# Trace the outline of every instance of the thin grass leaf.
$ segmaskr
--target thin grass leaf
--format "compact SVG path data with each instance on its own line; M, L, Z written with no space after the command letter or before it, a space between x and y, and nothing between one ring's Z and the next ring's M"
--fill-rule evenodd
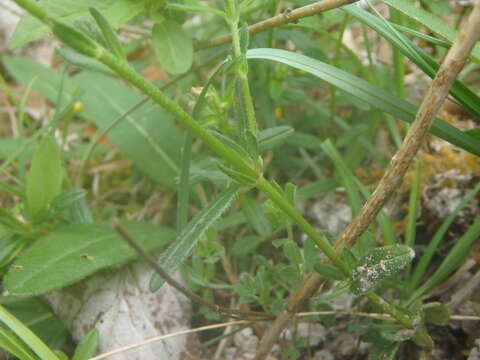
M2 306L0 304L0 320L17 336L30 347L31 350L38 355L40 359L45 360L60 360L51 349L46 345L27 327L20 321L16 318Z
M394 28L406 34L408 34L418 38L426 41L434 45L440 46L445 48L449 48L451 47L451 43L423 33L412 29L402 25L396 24L391 24L395 27Z
M428 28L435 33L445 38L453 43L457 37L458 33L457 30L451 27L444 21L429 12L428 12L421 8L415 6L411 3L404 0L383 0L384 3L400 11ZM478 44L472 51L470 57L478 63L480 63L480 47Z
M394 96L390 94L386 91L371 84L366 81L337 68L322 62L297 53L284 50L276 49L261 48L259 49L250 49L247 53L247 58L252 59L265 59L280 62L298 69L303 70L326 81L339 88L376 107L398 118L411 123L414 119L417 111L417 107L410 103ZM474 138L452 126L440 120L436 119L433 124L431 129L431 133L475 155L480 156L480 141Z
M409 301L410 303L419 298L425 294L436 285L443 281L454 271L460 266L468 255L471 247L475 241L479 239L480 235L480 217L477 217L473 224L469 228L465 234L458 240L442 263L432 276L430 276L426 282L414 292Z
M357 6L345 6L342 9L356 18L356 19L370 27L392 44L393 46L407 57L421 69L425 73L433 79L440 65L431 57L407 38L395 30L394 26L382 17L373 15ZM469 111L478 117L480 116L480 98L472 91L461 82L457 80L454 83L450 91L453 97Z
M367 189L358 179L348 167L340 154L330 140L328 140L322 143L322 148L327 155L332 161L335 167L339 173L347 192L354 214L356 213L355 206L358 210L362 203L360 193L365 198L371 195ZM396 239L391 222L383 210L378 214L376 219L381 229L385 245L392 245L396 244Z
M461 211L475 196L480 190L480 183L473 190L469 192L461 202L457 206L451 214L445 219L432 238L427 247L427 248L421 257L410 280L409 286L410 292L416 287L424 275L440 243L450 226Z
M420 167L418 162L414 169L414 173L413 182L411 188L408 207L408 212L407 227L405 237L405 244L411 247L413 247L415 243L416 228L416 224L418 212L418 206L420 195Z
M191 163L193 135L190 131L186 131L184 137L182 148L182 153L180 163L180 178L178 191L177 210L177 227L176 225L177 234L179 234L183 228L188 224L188 209L190 186L190 167ZM198 97L193 110L192 115L193 119L197 119L205 100L206 95L213 80L219 72L223 70L226 63L224 62L215 70L209 78Z
M0 327L0 348L1 348L8 352L16 357L21 360L35 360L37 359L24 343L19 340L10 330Z
M183 231L179 234L177 238L161 255L158 261L161 267L170 275L174 273L181 265L204 234L226 211L232 201L236 196L239 190L239 186L233 185L225 190L196 216L192 220ZM164 280L155 273L150 280L150 290L153 292L159 289L164 284Z
M354 177L350 170L344 162L340 154L337 150L329 138L323 142L321 146L323 151L324 151L334 164L335 168L339 175L346 191L352 211L353 216L358 212L360 208L362 203L360 194Z
M126 56L124 52L123 48L116 34L108 20L104 17L100 11L93 7L89 7L89 11L95 21L102 32L105 42L109 50L114 54L120 59L126 61Z

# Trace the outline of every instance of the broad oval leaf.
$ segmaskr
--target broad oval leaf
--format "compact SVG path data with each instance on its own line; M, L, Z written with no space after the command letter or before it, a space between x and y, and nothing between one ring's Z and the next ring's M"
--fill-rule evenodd
M98 270L133 259L136 254L117 234L108 224L101 223L93 224L73 224L60 227L45 237L37 241L25 252L15 262L10 268L4 280L5 289L10 293L16 295L33 295L64 287L82 279ZM174 234L172 229L156 226L148 223L132 222L123 223L127 230L141 245L145 250L150 251L162 247L172 239Z
M358 262L351 275L352 279L351 290L356 294L363 294L379 286L385 279L398 272L410 263L414 256L414 251L409 247L405 245L398 245L374 248Z
M166 20L160 23L156 23L153 28L152 37L154 48L157 59L167 72L173 74L180 74L185 72L191 67L193 60L193 43L191 38L181 26L175 22L170 20Z
M26 198L29 211L32 216L44 208L60 193L62 180L62 164L60 151L53 137L49 135L42 139L34 153L30 169L26 179Z
M390 94L384 89L375 86L364 80L338 68L317 60L294 52L279 49L261 48L256 49L251 49L247 51L247 58L252 59L265 59L279 62L307 72L351 94L377 108L403 120L408 122L412 122L416 116L417 107L408 102ZM450 125L440 120L436 119L432 124L431 133L475 155L480 156L480 141Z
M178 236L175 240L160 256L158 262L161 267L170 275L176 271L188 256L193 248L198 242L206 231L225 213L233 199L235 198L239 190L238 186L233 185L225 190L196 216L190 222L187 226ZM164 280L155 273L150 280L150 290L153 292L159 289L164 284Z

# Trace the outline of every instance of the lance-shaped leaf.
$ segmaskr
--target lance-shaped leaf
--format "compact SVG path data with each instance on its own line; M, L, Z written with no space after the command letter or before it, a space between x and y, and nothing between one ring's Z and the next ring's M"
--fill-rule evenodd
M364 80L338 68L317 60L294 52L278 49L259 48L247 50L247 58L252 59L266 59L279 62L307 72L364 101L369 104L398 118L408 122L412 122L417 111L417 107L408 102L390 94L384 89L378 87ZM437 119L432 124L431 133L475 155L480 156L480 141L471 136L444 122Z
M60 151L53 137L49 135L42 139L33 156L31 167L26 180L26 196L28 208L32 216L47 206L61 190L62 176L62 164Z
M179 234L177 238L160 256L158 263L169 275L173 274L181 265L204 234L228 209L230 204L237 194L239 190L238 186L232 185L225 190L196 216L191 221L183 231ZM155 273L150 280L150 289L152 292L157 290L164 284L164 280Z
M358 262L352 273L352 281L351 290L356 294L363 294L379 286L385 279L398 272L410 263L414 256L414 251L409 247L405 245L394 245L392 246L381 247L373 249Z
M89 10L91 15L95 20L97 24L102 32L106 44L109 50L111 50L113 54L115 54L119 59L126 60L126 57L121 44L115 32L110 24L106 18L95 8L91 7Z

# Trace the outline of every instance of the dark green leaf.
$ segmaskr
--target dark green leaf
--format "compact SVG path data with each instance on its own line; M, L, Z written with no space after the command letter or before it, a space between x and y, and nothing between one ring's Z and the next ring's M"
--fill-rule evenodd
M450 319L450 314L449 310L447 306L441 303L436 302L434 303L428 303L423 306L423 309L425 322L433 324L439 326L445 326L449 323Z

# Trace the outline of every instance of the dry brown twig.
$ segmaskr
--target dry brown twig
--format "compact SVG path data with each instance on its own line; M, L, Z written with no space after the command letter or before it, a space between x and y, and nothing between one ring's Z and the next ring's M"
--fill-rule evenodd
M282 13L252 25L248 27L249 31L251 35L271 29L289 23L295 22L302 18L313 16L325 11L340 7L352 3L359 1L357 0L323 0L299 8ZM231 41L231 35L223 35L206 42L198 44L197 49L199 50L218 46L227 43Z
M375 191L371 195L352 222L344 229L336 244L335 249L339 252L344 248L352 245L370 225L386 202L400 185L407 170L429 130L435 116L444 102L455 79L464 66L473 47L480 37L480 0L477 0L466 25L461 30L457 39L448 53L425 95L415 118L400 148L392 158L388 169L383 176ZM310 273L301 286L295 292L290 295L285 308L262 339L256 354L256 360L265 359L281 332L295 313L319 288L324 280L318 273Z

